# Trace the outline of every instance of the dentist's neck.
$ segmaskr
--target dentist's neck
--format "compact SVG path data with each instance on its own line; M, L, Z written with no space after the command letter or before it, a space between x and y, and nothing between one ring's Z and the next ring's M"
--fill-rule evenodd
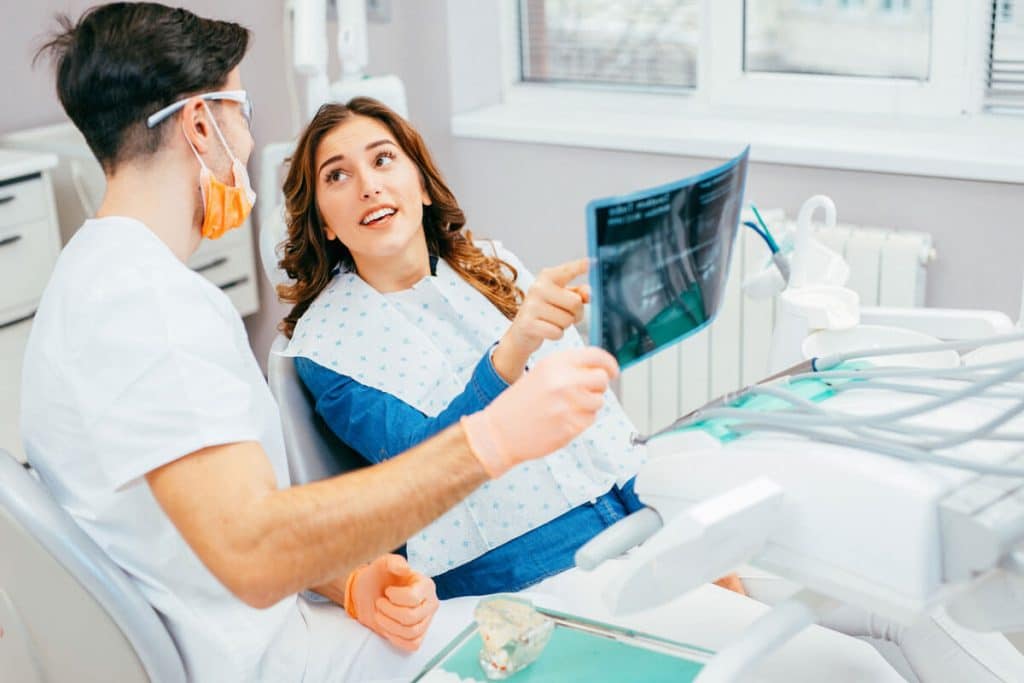
M356 270L360 277L378 292L385 293L408 290L430 274L430 262L425 236L421 231L419 239L414 240L400 254L383 256L360 254L353 254Z
M201 201L198 191L198 172L194 166L178 158L169 160L160 153L144 161L121 164L113 176L107 176L107 188L96 217L121 216L136 219L144 224L184 263L199 246L201 236L196 224L198 205Z

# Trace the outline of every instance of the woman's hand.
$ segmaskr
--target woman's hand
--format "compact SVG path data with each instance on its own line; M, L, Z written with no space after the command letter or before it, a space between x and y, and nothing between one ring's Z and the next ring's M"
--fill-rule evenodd
M568 262L541 271L527 292L518 312L510 327L499 342L492 355L492 362L496 370L507 382L512 383L521 375L529 358L545 340L558 340L563 336L565 329L581 320L583 315L583 305L591 299L588 285L569 286L570 281L586 273L589 267L589 260L584 258Z

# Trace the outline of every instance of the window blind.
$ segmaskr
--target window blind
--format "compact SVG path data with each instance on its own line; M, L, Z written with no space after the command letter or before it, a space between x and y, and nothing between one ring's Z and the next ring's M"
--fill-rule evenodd
M986 96L986 108L992 111L998 111L1024 114L1024 0L993 0L992 6L991 27Z
M691 88L695 86L699 33L697 0L519 0L522 74L523 81L559 82L675 88Z

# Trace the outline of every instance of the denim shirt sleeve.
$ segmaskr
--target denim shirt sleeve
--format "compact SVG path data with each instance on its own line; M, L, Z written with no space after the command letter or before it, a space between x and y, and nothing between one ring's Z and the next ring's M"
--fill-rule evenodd
M296 371L315 400L316 411L340 439L372 463L377 463L401 453L457 422L462 417L481 410L509 386L496 371L491 361L491 349L487 350L477 365L466 388L436 417L430 417L393 395L362 384L347 376L335 372L303 357L295 357Z

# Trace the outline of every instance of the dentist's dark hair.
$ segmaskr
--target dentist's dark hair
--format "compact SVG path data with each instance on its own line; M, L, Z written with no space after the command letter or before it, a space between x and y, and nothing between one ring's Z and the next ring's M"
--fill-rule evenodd
M513 319L523 299L523 291L515 285L518 274L513 266L498 258L486 254L474 244L472 233L464 228L466 219L453 194L446 184L421 136L405 119L382 103L372 98L360 97L343 104L331 103L322 106L302 133L290 162L283 188L288 236L283 245L283 257L278 264L294 282L278 285L277 292L282 301L294 304L278 328L290 338L298 320L330 281L335 267L340 265L344 270L355 271L355 264L350 253L340 240L327 240L316 195L317 183L316 155L319 145L326 135L355 116L376 119L392 132L397 144L418 168L423 186L432 203L423 207L423 226L429 251L449 264L460 276L481 293L506 317Z
M119 2L89 8L75 23L66 15L57 15L59 28L37 52L35 60L46 54L55 62L57 93L64 109L83 135L108 176L122 163L150 156L161 147L165 133L174 128L175 116L149 130L145 118L167 105L188 96L220 89L247 52L249 30L235 23L202 18L185 9L144 2L137 3Z

